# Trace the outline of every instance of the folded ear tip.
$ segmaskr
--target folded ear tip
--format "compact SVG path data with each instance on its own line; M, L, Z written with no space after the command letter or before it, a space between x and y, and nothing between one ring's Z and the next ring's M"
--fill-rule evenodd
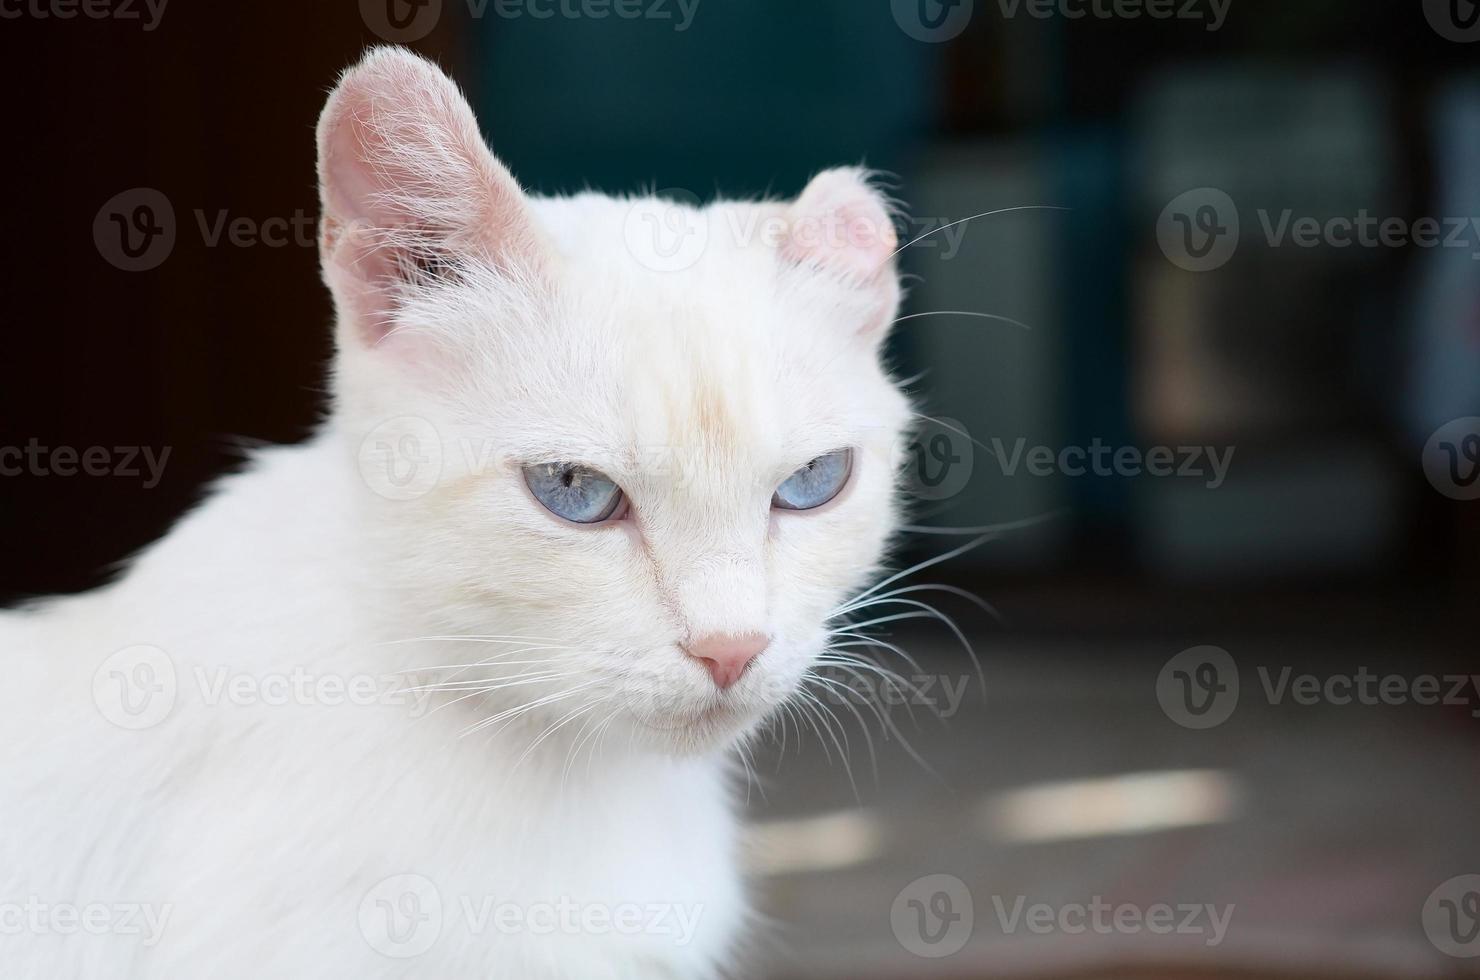
M811 197L833 198L838 197L872 198L888 211L896 204L884 189L889 177L884 172L861 166L840 166L822 170L814 176L802 193L802 200Z
M792 207L792 234L787 254L794 260L816 262L858 275L869 277L888 270L895 250L899 243L894 223L900 212L898 205L879 186L882 174L862 167L839 167L821 171L808 184Z

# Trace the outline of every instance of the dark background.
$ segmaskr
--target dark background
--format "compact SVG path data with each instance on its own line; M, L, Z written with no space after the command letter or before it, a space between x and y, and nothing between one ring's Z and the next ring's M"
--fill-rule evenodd
M644 18L471 16L465 0L445 0L405 36L466 86L495 150L534 191L654 189L698 197L795 193L821 167L861 161L883 170L913 215L941 223L1004 207L1055 206L972 220L955 255L922 243L902 256L914 284L907 312L964 311L1004 315L1029 327L960 316L926 316L901 324L892 349L927 414L956 422L927 432L914 482L917 521L951 529L1032 522L934 572L996 604L1005 623L955 609L1009 691L1054 692L971 706L940 754L970 782L1113 773L1166 766L1220 766L1249 779L1252 816L1236 840L1174 837L1171 850L940 851L965 803L899 777L881 800L798 762L762 814L781 819L863 803L897 815L913 831L871 879L779 877L771 898L810 953L797 976L863 976L842 950L887 930L889 897L912 876L975 863L994 872L1109 866L1111 881L1144 883L1190 867L1203 901L1255 873L1217 855L1258 853L1278 867L1238 894L1250 916L1343 944L1387 924L1411 939L1428 887L1469 867L1452 828L1473 822L1475 724L1466 712L1433 712L1411 727L1380 710L1345 720L1273 710L1197 744L1143 701L1121 710L1106 690L1150 677L1176 650L1216 642L1257 663L1475 672L1480 502L1456 500L1426 479L1423 449L1437 429L1480 410L1480 235L1470 249L1271 247L1257 215L1480 216L1480 43L1460 43L1432 25L1420 0L1234 0L1219 31L1186 20L1006 16L997 0L980 0L953 37L921 41L905 0L700 0L691 26ZM279 5L172 0L152 31L137 19L44 16L0 0L0 90L5 93L3 288L7 376L0 388L0 446L168 448L164 477L0 476L0 602L88 588L161 533L252 445L305 439L323 410L332 310L317 273L313 124L337 72L387 35L384 0ZM1225 485L1183 478L1006 475L990 447L1023 438L1029 446L1212 446L1236 450ZM1243 234L1233 258L1213 271L1188 272L1158 246L1158 220L1178 194L1213 186L1236 202ZM157 265L127 272L95 225L140 187L160 191L174 209L174 245ZM287 244L206 244L202 220L297 221ZM905 555L923 559L962 538L912 533ZM1334 893L1371 899L1346 915L1309 896ZM1461 961L1438 958L1434 975L1460 976ZM838 896L878 896L882 906L853 908ZM1310 959L1273 964L1309 978ZM829 919L808 899L844 903ZM905 975L947 963L908 960Z
M1197 276L1168 265L1155 249L1159 186L1225 185L1254 207L1287 206L1268 186L1295 196L1356 168L1346 147L1369 147L1369 174L1341 192L1338 207L1408 217L1440 214L1446 205L1436 159L1435 104L1478 52L1434 32L1417 3L1235 0L1220 31L1180 20L1006 17L990 2L948 43L920 42L903 31L887 3L703 2L686 31L656 20L469 16L465 2L451 2L416 48L441 60L472 92L493 146L533 190L675 188L698 196L794 193L817 168L861 160L895 175L894 193L935 222L1025 203L1073 208L981 218L949 261L921 247L905 253L907 271L922 278L911 312L964 304L1031 323L1025 336L986 321L931 316L901 326L895 345L906 370L931 370L917 388L927 412L956 419L976 441L974 479L961 495L921 506L933 522L966 526L1055 514L1045 527L984 552L975 570L1009 591L1061 581L1094 592L1216 586L1214 600L1252 590L1374 590L1420 603L1458 599L1476 576L1477 512L1431 490L1416 459L1429 433L1446 419L1480 410L1473 385L1451 397L1469 408L1436 415L1415 378L1415 362L1448 356L1418 348L1414 322L1430 250L1263 249L1247 242L1256 220L1245 205L1245 245L1226 268ZM170 447L164 479L7 477L0 596L81 590L162 530L252 443L300 440L321 411L330 312L309 229L285 245L207 245L200 222L314 220L313 123L335 74L378 37L354 3L313 4L291 11L176 1L149 31L141 20L21 16L0 21L7 103L5 304L12 374L0 394L4 445ZM1224 492L1196 493L1176 480L999 478L985 448L1025 436L1035 445L1219 445L1237 450ZM115 194L155 187L175 208L176 243L158 267L133 273L110 266L93 240L94 217ZM1228 137L1226 154L1176 102L1188 97ZM1205 390L1209 372L1246 390L1222 399ZM1191 393L1174 404L1147 396L1158 389ZM1280 159L1281 145L1299 145L1304 157ZM1178 307L1147 312L1168 291ZM1474 326L1450 343L1476 344Z

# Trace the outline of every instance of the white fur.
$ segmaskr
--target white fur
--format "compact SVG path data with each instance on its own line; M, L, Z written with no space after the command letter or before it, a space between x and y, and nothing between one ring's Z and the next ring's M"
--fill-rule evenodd
M439 72L407 53L382 48L345 76L321 127L325 190L325 267L341 311L333 413L312 442L263 452L106 589L0 617L0 973L7 977L700 978L733 974L744 957L747 917L727 759L789 697L824 644L827 617L875 570L894 524L894 474L909 407L878 363L878 343L899 295L887 248L861 274L855 247L776 247L740 230L759 218L797 220L796 204L719 203L706 210L709 244L693 267L671 273L645 268L624 244L635 202L589 194L567 199L527 199L468 131L467 106ZM599 529L561 524L530 498L519 475L522 462L576 459L611 474L633 501L633 520ZM110 654L143 643L165 652L179 685L172 711L139 731L114 725L93 694ZM378 883L397 875L422 875L442 898L441 934L427 950L401 959L374 949L361 927L362 904L375 918ZM656 909L698 917L690 937L581 928L542 934L467 917L496 903L524 911L564 901L588 909ZM772 514L769 495L794 469L820 454L851 445L858 455L852 485L816 514ZM722 693L679 644L704 633L763 631L773 642L734 688ZM116 921L100 936L33 912L35 904L141 904L165 922L151 944ZM251 692L267 679L295 677L375 685L377 704L339 703L332 686L282 705ZM885 206L857 171L829 171L816 185L872 216ZM404 494L379 469L407 446L438 479ZM451 257L429 276L389 284L375 258ZM382 142L341 143L336 118L369 128ZM408 680L454 682L445 690L405 692ZM522 683L481 695L457 683Z

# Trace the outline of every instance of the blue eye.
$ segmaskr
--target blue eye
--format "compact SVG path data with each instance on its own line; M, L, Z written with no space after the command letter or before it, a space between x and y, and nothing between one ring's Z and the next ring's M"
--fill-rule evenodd
M620 511L625 511L625 496L615 482L595 469L577 464L548 463L526 466L522 472L533 496L552 513L570 522L581 524L596 524L621 516Z
M853 453L851 449L844 449L818 457L799 469L778 487L773 497L772 507L788 510L805 511L819 507L836 497L847 483L852 469Z

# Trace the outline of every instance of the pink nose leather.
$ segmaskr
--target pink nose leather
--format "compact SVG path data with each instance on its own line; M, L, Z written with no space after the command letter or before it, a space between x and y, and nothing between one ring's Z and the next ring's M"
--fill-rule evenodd
M768 645L769 639L758 632L739 635L711 634L696 638L684 647L686 653L703 664L708 669L718 688L727 689L737 682L747 667Z

